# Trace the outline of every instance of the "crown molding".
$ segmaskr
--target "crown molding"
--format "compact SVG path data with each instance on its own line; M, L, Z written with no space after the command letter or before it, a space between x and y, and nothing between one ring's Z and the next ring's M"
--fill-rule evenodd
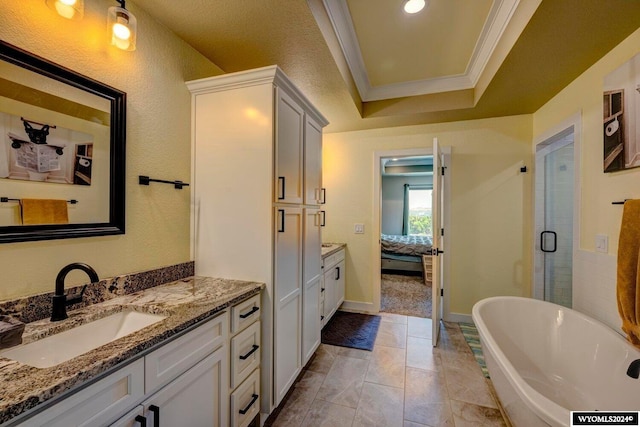
M322 0L336 36L343 52L362 101L378 101L388 99L423 95L460 90L473 89L482 75L499 42L516 10L521 0L495 0L479 37L464 74L427 79L377 86L372 86L370 82L346 0Z

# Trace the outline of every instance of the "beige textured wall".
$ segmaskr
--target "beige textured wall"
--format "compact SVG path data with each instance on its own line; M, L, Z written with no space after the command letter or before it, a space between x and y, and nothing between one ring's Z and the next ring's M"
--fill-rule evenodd
M437 137L441 146L451 146L451 174L446 178L451 187L451 223L447 230L449 242L447 253L451 261L449 276L450 312L469 315L474 302L485 297L496 295L530 295L531 255L531 173L519 174L521 163L532 165L531 142L532 117L527 115L482 120L326 134L323 143L323 179L327 192L327 225L323 230L323 241L348 243L346 283L346 300L367 303L374 301L372 281L374 273L372 255L374 251L373 236L374 207L372 202L374 193L374 155L378 151L431 147L433 137ZM353 234L354 223L365 223L365 235Z
M143 12L130 0L126 5L138 18L137 50L133 52L122 51L108 44L106 32L107 7L116 5L114 1L94 0L85 2L85 16L81 22L67 21L48 9L43 1L0 0L0 39L126 92L127 98L126 232L122 236L86 238L0 245L0 270L2 274L0 285L0 300L53 290L55 276L61 267L71 262L81 261L91 264L103 278L183 262L190 260L189 240L190 189L179 191L168 185L139 186L137 182L138 175L147 175L164 179L190 181L190 96L184 81L219 74L221 70ZM69 283L79 283L85 279L82 274L69 276ZM8 191L10 183L0 182L0 192Z

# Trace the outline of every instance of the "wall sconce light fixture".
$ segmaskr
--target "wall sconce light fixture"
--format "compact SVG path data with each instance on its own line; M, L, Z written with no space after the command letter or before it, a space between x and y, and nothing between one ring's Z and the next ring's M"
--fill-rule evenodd
M111 44L123 50L132 51L136 49L136 43L137 21L134 15L125 8L125 0L116 0L120 5L120 7L113 6L108 9L108 29L111 40Z
M61 16L68 19L74 20L78 20L82 18L84 13L84 0L46 0L45 2L47 6Z

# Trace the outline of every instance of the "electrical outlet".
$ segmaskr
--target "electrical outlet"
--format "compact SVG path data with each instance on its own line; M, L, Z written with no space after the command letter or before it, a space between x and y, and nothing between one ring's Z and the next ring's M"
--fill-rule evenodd
M364 224L355 224L354 226L354 230L355 234L364 234Z
M596 235L595 240L595 248L596 252L607 253L608 251L608 236L606 235Z

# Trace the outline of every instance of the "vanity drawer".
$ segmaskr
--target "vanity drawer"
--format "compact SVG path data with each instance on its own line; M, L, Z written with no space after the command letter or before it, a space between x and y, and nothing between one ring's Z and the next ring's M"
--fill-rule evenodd
M144 395L144 359L141 358L111 374L107 377L94 383L20 424L21 427L35 427L45 426L49 427L90 426L106 425L113 421L126 411L133 407Z
M168 383L224 344L228 335L228 312L225 311L220 315L182 336L172 341L149 354L145 358L145 393L149 393Z
M230 396L231 424L232 427L246 427L255 417L258 413L260 404L259 398L260 388L260 370L256 369L251 374Z
M246 329L231 339L231 387L232 389L239 385L253 370L259 367L261 351L260 350L260 321L254 323Z
M260 293L236 305L231 308L232 323L231 328L231 333L234 334L242 330L252 323L260 318Z
M336 263L336 254L334 254L324 258L323 261L322 265L325 270L329 268Z

